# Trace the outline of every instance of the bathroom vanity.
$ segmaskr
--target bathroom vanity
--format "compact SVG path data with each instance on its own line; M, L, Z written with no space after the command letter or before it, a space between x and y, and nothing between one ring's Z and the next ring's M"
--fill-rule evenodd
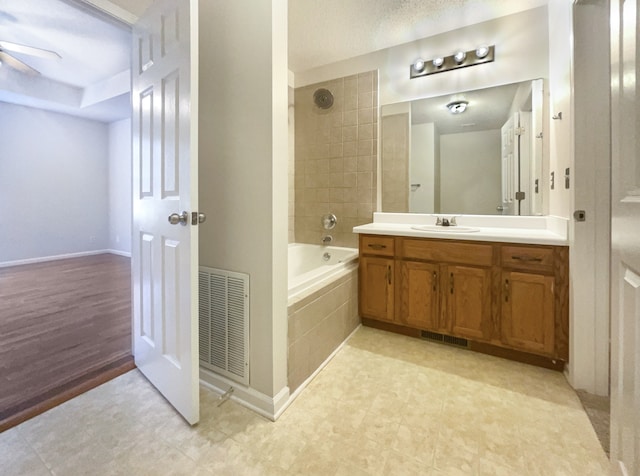
M428 215L404 214L375 214L374 223L353 228L359 235L359 310L364 324L406 334L466 345L471 349L549 367L561 369L568 357L568 251L565 220L549 217L495 217L461 216L456 219L460 227L434 227L435 217Z

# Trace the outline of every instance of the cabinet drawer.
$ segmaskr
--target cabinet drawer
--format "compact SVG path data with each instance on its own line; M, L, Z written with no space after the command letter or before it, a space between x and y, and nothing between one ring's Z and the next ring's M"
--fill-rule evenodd
M402 239L402 257L408 259L416 259L457 264L462 264L482 266L491 266L493 261L493 245L469 243L458 243L432 240L416 239Z
M360 235L360 252L364 254L372 254L384 256L394 256L395 251L394 246L394 237L374 235Z
M537 247L513 246L503 245L501 251L502 267L524 269L539 271L553 271L554 251L552 247Z

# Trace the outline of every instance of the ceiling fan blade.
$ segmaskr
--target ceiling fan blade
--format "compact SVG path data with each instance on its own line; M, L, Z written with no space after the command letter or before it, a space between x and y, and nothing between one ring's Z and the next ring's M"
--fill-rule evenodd
M35 76L40 74L38 71L19 60L9 54L5 52L0 50L0 62L17 70L23 73Z
M49 59L61 59L61 56L56 52L39 48L27 46L5 41L0 41L0 49L13 52L18 53Z

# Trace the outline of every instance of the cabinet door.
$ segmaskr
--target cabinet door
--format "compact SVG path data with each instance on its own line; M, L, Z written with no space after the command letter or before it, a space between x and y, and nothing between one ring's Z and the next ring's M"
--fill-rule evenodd
M554 277L540 274L506 271L502 272L502 339L505 344L525 351L550 355L554 354Z
M394 295L393 291L394 271L394 260L385 258L373 257L361 257L359 266L360 306L360 312L361 316L369 318L390 321L394 321Z
M439 266L435 264L405 261L400 264L401 274L401 312L400 319L406 326L427 330L440 331L439 312Z
M491 269L483 268L451 265L442 267L446 272L442 280L443 292L446 297L446 304L443 310L443 319L451 333L456 336L478 340L489 340L491 336Z

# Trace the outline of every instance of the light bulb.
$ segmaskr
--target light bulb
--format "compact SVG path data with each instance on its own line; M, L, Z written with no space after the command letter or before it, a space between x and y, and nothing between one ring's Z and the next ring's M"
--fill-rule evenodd
M424 60L420 59L417 59L414 64L413 66L416 71L421 72L424 70L425 64Z
M466 57L466 52L462 51L458 51L454 56L454 59L457 64L460 64L464 62Z
M477 57L481 59L485 58L489 53L489 47L484 45L479 47L478 47L475 52Z
M440 68L444 63L444 58L440 56L435 58L432 61L433 66L437 68Z
M468 101L461 100L459 101L454 101L447 104L446 106L452 114L459 114L464 113L466 109L468 104Z

